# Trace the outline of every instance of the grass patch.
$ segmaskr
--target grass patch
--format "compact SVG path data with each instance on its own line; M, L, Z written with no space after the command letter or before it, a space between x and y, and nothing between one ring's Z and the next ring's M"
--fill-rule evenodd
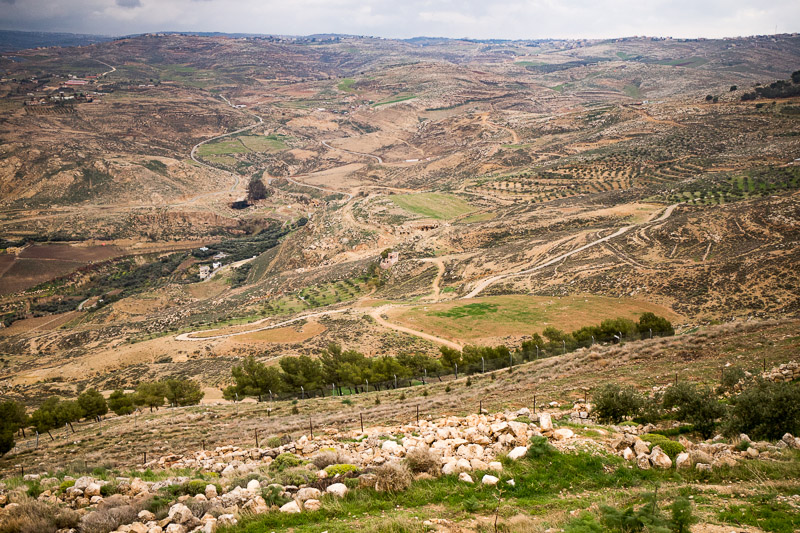
M462 306L454 307L445 311L429 313L433 316L452 318L463 318L469 316L473 317L486 315L488 313L497 313L497 304L479 303L473 303Z
M444 193L420 193L416 194L406 194L390 196L391 200L398 206L407 211L427 217L442 220L449 220L461 215L469 213L475 210L474 206L463 200L455 196Z
M346 92L354 92L353 86L356 80L350 78L346 78L341 80L337 86L338 90Z
M386 100L379 102L373 104L373 107L376 107L409 100L416 98L418 96L411 94L407 95L398 95Z

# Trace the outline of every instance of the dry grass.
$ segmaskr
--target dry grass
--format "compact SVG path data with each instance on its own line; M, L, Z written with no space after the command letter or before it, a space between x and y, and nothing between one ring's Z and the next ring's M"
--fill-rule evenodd
M405 490L411 485L412 479L411 471L406 465L399 463L387 463L376 469L375 489L380 492L397 492Z
M430 451L427 447L418 446L408 453L406 457L406 463L413 474L426 473L435 476L440 473L439 466L439 462L435 456Z

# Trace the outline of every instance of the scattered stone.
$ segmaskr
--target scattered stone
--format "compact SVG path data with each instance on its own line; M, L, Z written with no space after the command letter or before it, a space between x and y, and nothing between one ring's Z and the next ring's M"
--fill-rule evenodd
M346 485L342 483L336 483L331 485L326 488L326 492L334 495L341 498L345 496L348 490Z
M297 502L293 500L293 501L287 503L280 508L280 512L289 513L300 513L301 511L300 507Z
M499 477L498 479L497 477L487 474L482 477L481 483L487 485L491 486L495 486L499 481Z
M465 472L461 472L458 477L459 481L460 481L472 484L474 482L472 478L469 474Z
M525 456L528 450L527 446L520 446L515 448L509 452L508 457L513 460L517 460Z

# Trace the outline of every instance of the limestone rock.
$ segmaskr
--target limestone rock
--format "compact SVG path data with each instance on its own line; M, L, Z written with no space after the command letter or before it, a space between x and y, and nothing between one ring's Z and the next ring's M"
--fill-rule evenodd
M554 437L559 440L566 440L573 437L575 433L571 429L567 428L559 428L554 431Z
M492 486L496 485L499 481L498 477L487 474L482 477L481 483L487 485Z
M517 460L525 456L528 450L527 446L520 446L515 448L509 452L508 457L513 460Z
M651 466L650 460L648 454L640 454L637 458L637 465L640 469L645 470L649 470Z
M280 508L280 512L289 513L300 513L301 511L300 507L297 502L293 500L284 505Z
M677 469L683 469L690 468L691 466L690 454L686 452L682 452L676 456L675 464Z
M237 525L238 521L233 514L222 514L217 517L217 524L223 527Z
M192 511L185 505L181 503L177 503L170 508L168 514L169 519L173 522L179 524L184 524L191 521L193 517Z
M664 469L668 469L672 467L672 461L669 456L665 453L663 451L659 446L655 446L652 451L650 455L650 460L653 465L658 468Z
M541 413L539 416L539 424L542 431L544 432L553 430L551 415L548 413Z
M632 451L630 447L626 447L622 452L622 456L625 460L630 461L636 459L636 455L633 450Z
M489 470L498 471L498 472L503 470L502 464L498 461L493 461L488 463L488 468Z
M311 499L316 499L318 500L321 496L321 491L318 489L310 487L306 487L298 491L295 498L301 502Z
M320 510L322 506L320 501L316 499L309 499L304 502L303 506L304 510L309 511L316 511Z
M472 478L469 474L465 472L461 472L459 475L459 481L465 482L470 484L474 482Z

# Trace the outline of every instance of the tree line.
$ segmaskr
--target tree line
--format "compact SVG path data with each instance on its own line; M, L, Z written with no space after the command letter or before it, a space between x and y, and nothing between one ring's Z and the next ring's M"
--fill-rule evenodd
M67 426L74 432L73 423L83 420L95 420L99 422L110 410L119 416L133 413L137 407L146 407L152 411L167 404L178 406L197 405L205 394L197 382L187 379L171 379L158 382L144 382L139 384L133 393L126 393L120 389L114 391L107 400L101 393L94 389L89 389L80 394L73 400L64 399L54 396L47 399L34 411L29 415L24 404L11 400L0 403L0 456L13 449L15 442L15 435L18 431L24 437L26 428L31 428L38 434L48 434L54 440L51 430Z
M232 368L233 384L223 390L223 398L230 400L257 397L260 401L282 395L308 397L328 391L332 394L341 395L393 387L430 378L439 378L443 375L467 375L504 368L539 358L554 356L596 343L618 342L652 336L674 335L674 329L669 321L650 312L642 313L638 322L623 318L605 320L596 326L588 326L569 333L550 327L513 350L506 346L465 346L463 351L441 346L439 358L419 353L402 353L396 356L369 357L355 350L343 350L341 346L332 343L316 358L306 355L282 358L276 366L268 366L251 356Z

